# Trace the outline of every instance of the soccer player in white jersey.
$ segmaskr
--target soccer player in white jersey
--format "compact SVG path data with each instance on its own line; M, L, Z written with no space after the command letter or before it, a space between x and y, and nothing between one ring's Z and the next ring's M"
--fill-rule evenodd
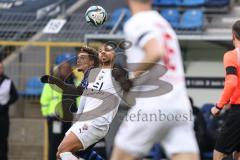
M147 98L136 98L136 103L131 109L120 127L115 139L114 149L112 155L111 160L129 160L140 159L147 155L154 143L159 142L164 148L168 157L172 160L199 160L199 152L192 125L191 112L190 105L186 91L184 73L179 44L175 33L169 24L157 11L153 11L151 7L151 0L128 0L128 3L133 15L126 23L124 27L125 38L134 45L126 51L128 64L133 63L138 63L137 67L132 71L129 78L138 79L143 75L141 71L146 71L152 69L157 64L164 64L168 69L167 74L158 78L171 84L173 88L169 93L159 96ZM153 120L145 117L158 114L163 117Z
M88 118L96 113L90 112L98 109L103 107L106 109L99 112L97 116L92 119L91 118L84 121L78 121L70 128L61 144L58 149L57 157L63 160L79 160L73 153L77 151L86 149L100 140L105 137L109 129L109 126L117 112L120 102L119 91L114 87L112 78L111 74L115 56L113 50L108 46L103 45L99 51L100 71L94 79L94 82L89 82L87 88L81 97L80 106L77 113L90 113L84 117ZM85 55L87 54L83 52L78 55L81 59L81 54ZM93 94L97 94L101 95L101 99L96 96ZM92 73L93 69L91 69L89 77L90 78ZM93 90L98 91L93 93ZM102 111L106 114L101 114ZM104 94L108 92L110 94ZM100 106L102 102L103 106ZM117 88L120 90L120 87Z

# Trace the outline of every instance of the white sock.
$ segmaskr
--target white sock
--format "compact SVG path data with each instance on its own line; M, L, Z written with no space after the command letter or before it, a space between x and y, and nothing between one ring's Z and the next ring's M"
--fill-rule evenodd
M64 152L60 154L60 159L63 160L80 160L70 152Z

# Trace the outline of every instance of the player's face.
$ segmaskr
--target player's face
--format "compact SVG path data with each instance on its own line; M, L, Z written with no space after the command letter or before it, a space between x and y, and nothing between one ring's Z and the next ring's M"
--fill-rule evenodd
M105 63L109 63L109 64L113 63L114 59L114 55L115 55L114 49L110 46L107 46L106 45L102 46L99 50L99 58L100 62L104 64Z
M2 63L0 63L0 75L1 77L4 73L4 67Z
M84 52L78 54L77 64L77 67L79 71L83 71L84 72L93 65L94 62L90 59L88 54L86 53L82 53Z

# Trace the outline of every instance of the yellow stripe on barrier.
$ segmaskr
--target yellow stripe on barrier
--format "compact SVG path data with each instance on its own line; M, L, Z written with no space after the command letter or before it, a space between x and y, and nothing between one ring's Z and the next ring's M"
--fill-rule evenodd
M44 158L43 156L44 159L42 160L48 160L48 153L49 155L48 151L48 147L49 147L48 143L49 145L48 140L48 124L46 119L44 122Z
M51 63L50 65L51 61L50 56L51 58L50 53L50 46L49 45L45 47L45 51L46 49L45 54L45 62L46 60L45 65L46 63L45 68L45 74L50 75L50 69Z

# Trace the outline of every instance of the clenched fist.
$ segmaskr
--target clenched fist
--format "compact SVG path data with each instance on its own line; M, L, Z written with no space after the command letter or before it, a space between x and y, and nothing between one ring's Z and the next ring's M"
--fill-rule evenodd
M221 109L219 107L215 106L211 109L212 116L213 115L214 116L218 116L220 113Z

